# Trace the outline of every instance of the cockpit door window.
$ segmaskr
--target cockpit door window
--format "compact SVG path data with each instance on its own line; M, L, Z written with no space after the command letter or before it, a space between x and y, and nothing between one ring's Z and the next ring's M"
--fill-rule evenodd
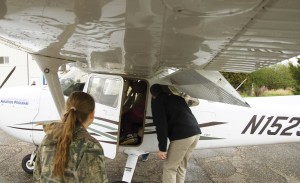
M112 159L115 158L118 148L119 140L120 116L122 95L124 82L122 77L118 76L107 75L101 74L89 74L87 85L85 86L84 91L90 94L94 97L96 105L95 112L95 117L93 123L88 127L88 131L100 142L104 150L104 155L107 157Z

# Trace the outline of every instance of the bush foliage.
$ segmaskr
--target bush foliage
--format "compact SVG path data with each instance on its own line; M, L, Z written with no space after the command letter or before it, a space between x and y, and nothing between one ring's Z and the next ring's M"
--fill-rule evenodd
M293 88L293 92L294 94L299 95L300 93L300 67L299 65L295 66L296 65L289 64L289 66L290 72L295 82L295 86ZM300 64L300 59L298 59L298 64Z
M260 88L264 86L269 89L283 89L290 88L294 87L295 83L295 81L292 75L288 66L282 65L274 65L274 66L261 69L250 74L252 81L256 86L256 87Z
M273 66L261 69L249 74L243 73L230 73L226 72L222 73L227 80L232 84L234 88L238 87L245 79L247 80L243 84L238 90L241 93L245 93L248 95L254 94L259 97L264 91L269 90L284 89L291 88L294 94L300 94L300 66L296 66L291 64L287 65L280 65L278 64ZM300 65L300 59L298 61Z

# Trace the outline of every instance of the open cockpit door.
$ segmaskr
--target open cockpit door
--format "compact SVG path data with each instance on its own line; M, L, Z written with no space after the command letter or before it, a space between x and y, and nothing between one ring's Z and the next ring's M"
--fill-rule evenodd
M85 87L84 91L90 94L94 97L96 103L95 114L95 118L93 123L89 126L88 130L101 144L103 148L105 156L112 159L115 158L118 148L118 138L120 122L120 115L122 98L122 94L124 82L122 77L118 76L107 75L99 74L91 74L88 78L88 82Z

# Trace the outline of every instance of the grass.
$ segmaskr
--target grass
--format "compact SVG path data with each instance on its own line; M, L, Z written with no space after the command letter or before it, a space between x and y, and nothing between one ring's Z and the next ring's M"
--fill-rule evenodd
M291 89L282 89L270 90L266 89L268 90L263 91L261 96L282 96L293 95L293 93ZM247 94L243 92L244 93L239 94L243 97L255 97L255 95L253 94L250 96Z
M279 89L275 90L268 90L264 92L262 96L280 96L293 95L292 91L288 89Z

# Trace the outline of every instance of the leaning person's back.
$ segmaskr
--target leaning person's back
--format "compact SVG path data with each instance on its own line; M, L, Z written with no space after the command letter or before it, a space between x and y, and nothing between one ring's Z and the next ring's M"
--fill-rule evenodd
M201 131L198 125L198 123L191 110L188 106L184 99L182 97L175 95L169 95L165 93L158 97L162 98L166 101L165 102L166 107L165 108L168 120L169 128L170 128L169 132L169 136L170 140L176 140L193 136L201 133Z

